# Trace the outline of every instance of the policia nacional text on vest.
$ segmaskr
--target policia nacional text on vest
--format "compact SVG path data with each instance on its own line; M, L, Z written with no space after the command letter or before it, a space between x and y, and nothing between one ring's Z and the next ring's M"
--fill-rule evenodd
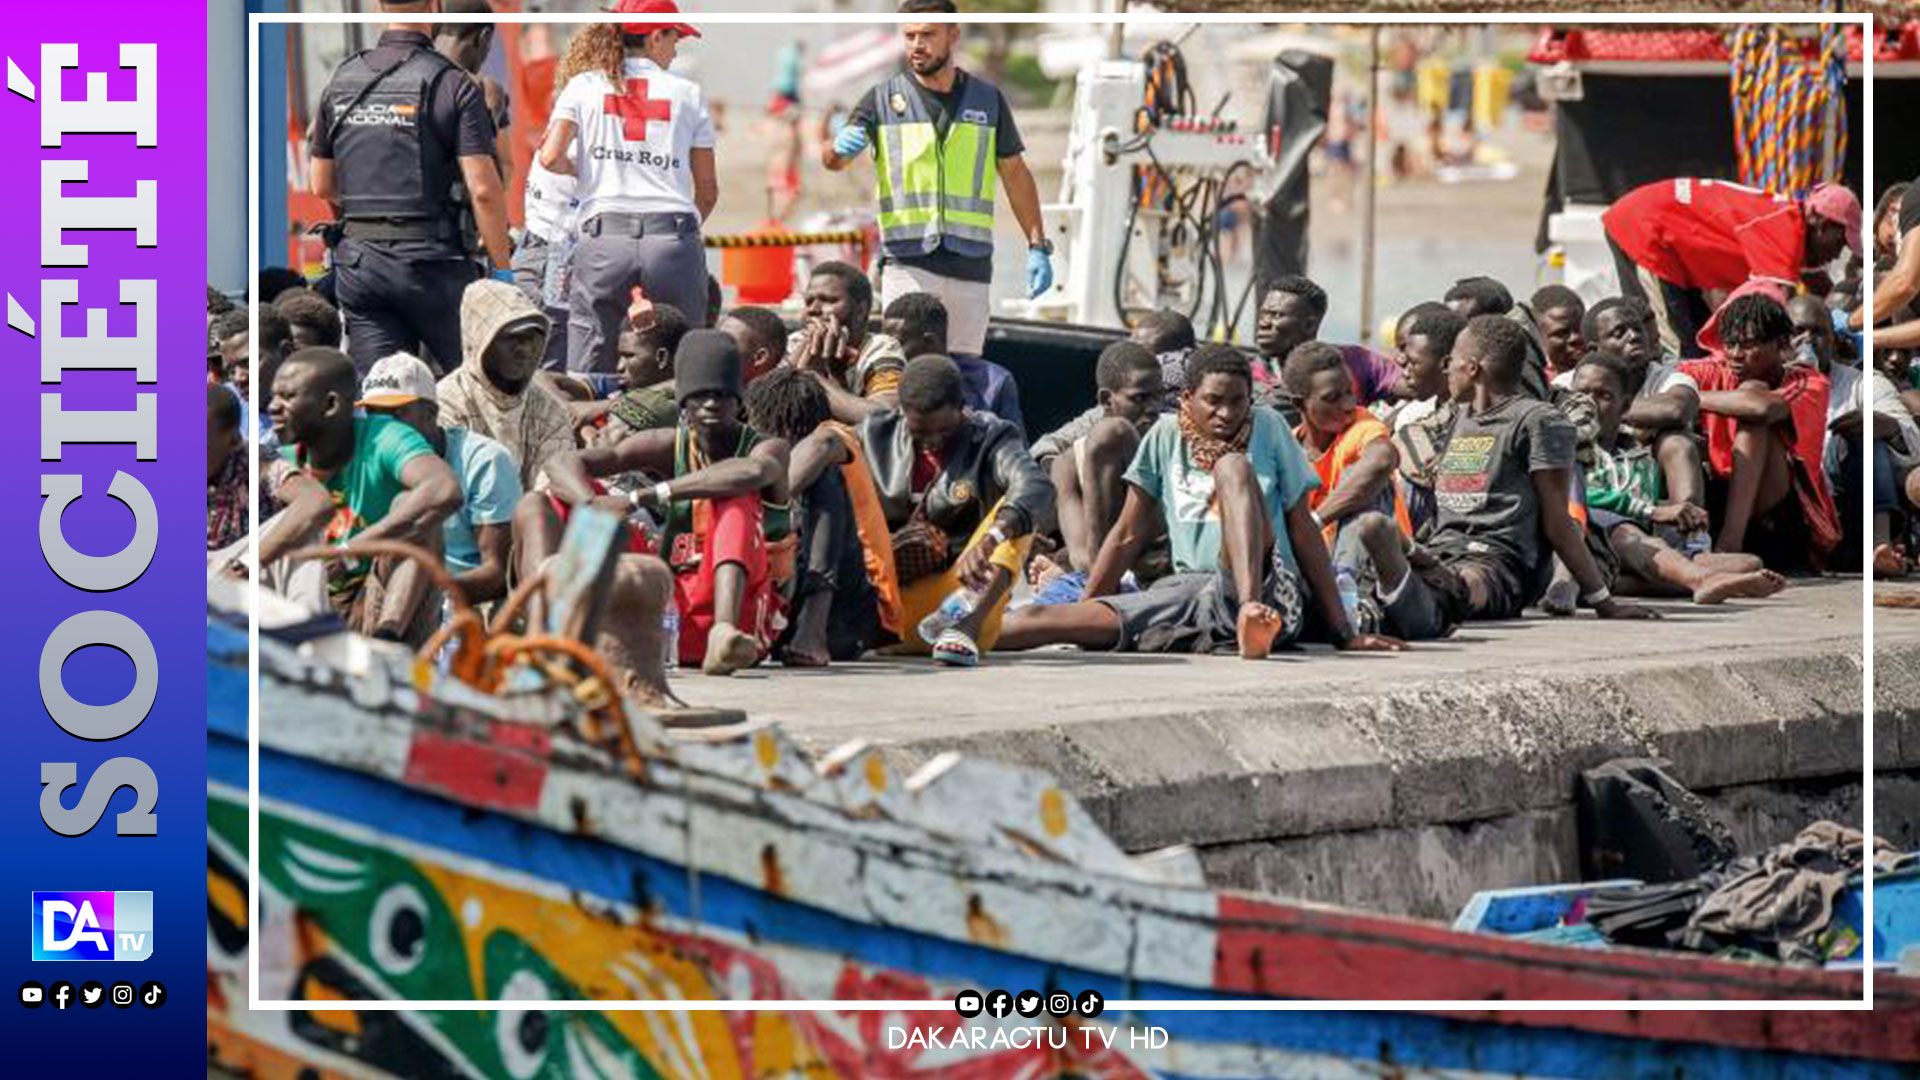
M430 123L433 97L440 78L465 77L465 73L433 48L415 48L399 63L382 71L371 66L364 50L341 64L328 88L342 234L356 239L441 241L470 254L478 250L477 229L471 227L464 187L452 149Z
M987 257L992 253L996 165L996 137L1001 99L987 84L973 78L965 79L943 139L910 76L903 74L891 78L880 90L875 174L878 221L885 253L893 257L916 257L941 247L966 257Z

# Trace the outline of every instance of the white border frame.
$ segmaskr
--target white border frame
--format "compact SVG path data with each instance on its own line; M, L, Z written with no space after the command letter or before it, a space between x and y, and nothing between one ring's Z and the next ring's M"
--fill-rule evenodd
M1169 14L950 15L941 20L965 24L1040 23L1051 25L1189 25L1193 24L1462 25L1652 24L1657 25L1837 24L1857 26L1868 43L1861 58L1863 187L1871 188L1874 176L1872 14L1743 15L1631 13L1311 14L1273 12ZM1576 1012L1731 1011L1771 1010L1855 1012L1872 1010L1874 973L1870 958L1862 967L1863 996L1858 1000L1716 1001L1460 1000L1380 1001L1227 999L1209 1000L1110 1000L1104 1012L1169 1011L1351 1011ZM883 1001L787 1000L605 1000L463 1000L325 1001L325 1009L351 1011L495 1011L537 1008L548 1011L729 1011L954 1012L951 999ZM258 604L249 604L248 875L248 1009L268 1011L310 1010L314 1001L261 999L257 932L262 925L258 901L260 701ZM249 13L248 114L248 282L256 282L259 271L259 27L263 24L384 23L380 13L298 13ZM1873 721L1872 580L1862 573L1862 792L1864 825L1873 833ZM710 25L759 24L776 17L795 22L858 26L915 21L913 16L892 14L687 12L687 19ZM523 13L436 15L438 22L561 23L619 22L624 17L606 13ZM1873 890L1870 872L1863 890L1863 956L1871 958L1873 939ZM258 502L250 499L249 555L258 565ZM1866 352L1872 354L1871 288L1865 291ZM1871 531L1865 531L1863 566L1871 567ZM1862 472L1870 490L1873 468L1870 454ZM254 385L258 383L258 353L250 352ZM259 484L257 455L250 462L253 485ZM1870 239L1871 221L1863 221L1863 234ZM259 339L254 326L249 345Z

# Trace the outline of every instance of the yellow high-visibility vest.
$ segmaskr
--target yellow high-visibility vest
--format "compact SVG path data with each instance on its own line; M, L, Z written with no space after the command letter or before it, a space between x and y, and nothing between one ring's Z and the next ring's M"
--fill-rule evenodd
M955 111L943 140L909 75L901 74L879 87L877 104L876 197L882 242L888 254L897 257L921 255L942 247L962 256L983 257L992 253L997 125L1001 99L990 85L972 77L964 78Z

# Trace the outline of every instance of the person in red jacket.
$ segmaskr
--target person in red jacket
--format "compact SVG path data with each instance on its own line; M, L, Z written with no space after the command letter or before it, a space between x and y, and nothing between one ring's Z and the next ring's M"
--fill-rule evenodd
M1841 184L1820 184L1803 201L1719 180L1682 177L1641 186L1619 199L1601 218L1617 263L1623 294L1645 297L1655 311L1663 347L1671 354L1689 358L1705 355L1695 342L1698 332L1731 291L1752 280L1771 280L1791 291L1839 255L1844 244L1860 252L1861 205L1856 195ZM1810 280L1816 292L1827 292L1826 283Z

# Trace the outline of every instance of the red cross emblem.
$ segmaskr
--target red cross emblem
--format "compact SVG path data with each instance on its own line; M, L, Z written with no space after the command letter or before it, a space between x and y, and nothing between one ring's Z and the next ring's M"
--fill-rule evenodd
M623 117L624 137L632 141L645 141L648 137L647 125L652 121L671 122L672 102L667 99L649 99L648 94L648 83L646 79L626 79L625 83L626 91L624 95L606 94L603 107L606 113Z

